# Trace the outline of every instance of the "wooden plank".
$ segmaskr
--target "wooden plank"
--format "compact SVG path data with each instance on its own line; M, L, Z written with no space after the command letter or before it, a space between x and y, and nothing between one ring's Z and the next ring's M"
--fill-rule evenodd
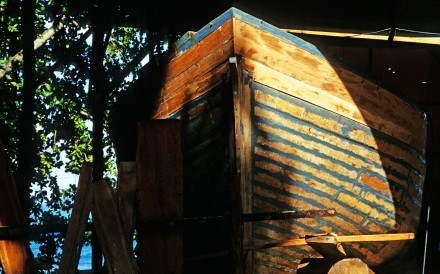
M153 118L156 119L166 118L171 114L181 108L186 104L198 98L203 95L210 90L215 86L220 84L223 80L223 76L229 69L228 63L224 62L218 66L213 69L209 72L198 77L198 74L193 74L191 80L190 78L186 79L186 85L182 85L181 89L176 90L172 90L173 96L170 96L167 100L162 102L154 111ZM168 93L168 90L164 91Z
M228 60L222 56L217 56L213 67L211 61L209 64L205 63L211 56L201 61L199 65L194 68L189 69L183 73L178 77L180 78L178 83L171 83L161 92L160 104L156 106L155 115L154 113L153 118L157 119L165 117L182 107L187 103L198 98L203 95L216 85L222 82L224 73L230 68L226 62L220 63L220 61ZM204 70L207 66L211 70Z
M281 242L265 244L257 246L249 247L244 248L247 251L269 248L278 247L284 247L291 246L306 245L310 243L328 243L332 244L344 242L355 242L378 241L391 241L406 240L410 240L414 239L414 233L396 233L394 234L382 234L360 235L349 235L345 236L321 235L308 238L300 238L288 240Z
M340 236L336 236L338 242L354 242L375 241L389 241L406 240L410 240L414 239L414 233L396 233L392 234L382 234L360 235L352 235Z
M117 190L119 209L122 223L124 228L124 232L131 247L132 238L134 210L136 199L136 162L120 162L118 168L118 175Z
M138 209L140 219L152 219L183 218L183 158L181 148L181 122L177 120L150 120L139 123L138 132L137 165ZM181 228L173 227L166 229L157 229L139 226L138 231L138 260L140 269L144 273L183 273L183 248Z
M106 178L93 183L93 193L92 216L100 246L107 264L108 273L125 273L129 274L134 273L140 273L135 260L134 255L125 235L115 196L112 188L108 179Z
M186 103L201 96L217 83L221 83L221 77L217 77L219 71L224 71L224 68L228 68L226 62L233 53L232 26L232 21L230 20L220 27L205 37L205 40L188 49L173 59L167 66L159 96L154 103L156 108L151 118L160 119L167 116L171 113L180 108ZM173 46L179 48L179 42Z
M76 193L75 194L73 209L69 220L66 237L64 242L62 254L59 267L59 273L76 273L77 269L86 228L92 202L92 189L91 185L92 181L92 167L91 163L83 163L80 174Z
M181 55L172 60L169 65L166 72L165 76L164 83L169 83L175 81L176 77L182 73L189 68L195 66L202 60L212 53L221 48L223 44L227 43L227 41L232 39L232 19L226 22L219 28L205 37L204 39L187 50Z
M17 192L15 182L13 178L8 159L7 160L3 144L0 139L0 222L0 226L13 226L22 225L24 220L20 206ZM28 242L22 239L11 239L9 240L0 240L0 261L5 273L33 273L32 265L33 255L30 249Z
M234 116L235 152L230 154L236 158L236 172L240 178L233 183L239 184L234 188L240 192L238 194L241 201L239 214L248 213L252 213L252 187L251 183L252 173L252 153L251 140L252 136L251 101L251 91L249 83L250 78L239 63L235 63L235 73L233 79L233 92ZM243 246L248 245L252 240L252 223L247 223L240 226L240 232L242 235L241 245L239 250L241 254L237 254L237 258L241 260L244 264L237 267L237 273L245 269L247 274L253 270L252 256L248 256L244 257ZM234 62L239 62L238 57Z

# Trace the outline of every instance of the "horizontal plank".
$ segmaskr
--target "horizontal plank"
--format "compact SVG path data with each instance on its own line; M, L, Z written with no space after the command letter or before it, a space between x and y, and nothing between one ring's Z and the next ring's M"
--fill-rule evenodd
M302 238L292 239L280 242L274 243L270 243L257 246L245 247L244 250L247 251L270 248L279 247L306 245L310 243L328 243L335 244L339 242L354 242L389 241L410 240L414 239L414 233L397 233L393 234L382 234L360 235L345 235L340 236L334 235L322 235L316 236L309 238Z

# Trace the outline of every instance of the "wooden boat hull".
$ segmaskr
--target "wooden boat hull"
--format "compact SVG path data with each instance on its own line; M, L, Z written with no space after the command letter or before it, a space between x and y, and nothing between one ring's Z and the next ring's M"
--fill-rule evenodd
M346 66L328 58L314 46L269 24L236 9L232 8L196 33L184 35L175 45L175 55L167 67L164 84L157 95L152 119L181 119L183 124L184 188L184 216L208 216L227 212L238 213L335 208L337 215L330 217L248 223L244 227L241 244L248 246L280 241L312 234L331 233L346 235L415 232L418 226L425 169L426 117L418 108ZM309 245L253 251L246 259L247 272L263 273L295 272L297 264L302 258L319 256ZM230 224L199 227L191 227L186 230L185 255L188 259L187 269L191 269L191 258L203 258L202 254L222 254L222 250L231 249L227 242L231 237ZM371 267L381 266L406 249L408 241L345 243L344 248L350 256L360 258ZM213 259L219 272L229 270L231 257Z

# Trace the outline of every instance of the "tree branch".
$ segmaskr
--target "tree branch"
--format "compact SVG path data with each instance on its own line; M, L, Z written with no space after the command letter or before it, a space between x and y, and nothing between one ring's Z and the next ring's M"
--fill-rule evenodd
M40 37L34 40L34 50L37 50L39 48L47 41L52 37L60 30L64 27L67 20L68 19L64 16L63 16L58 23L55 24L50 28L46 30L42 33ZM23 59L23 50L20 50L20 51L9 59L0 69L0 79L2 79L6 74L10 72L15 64L22 61Z

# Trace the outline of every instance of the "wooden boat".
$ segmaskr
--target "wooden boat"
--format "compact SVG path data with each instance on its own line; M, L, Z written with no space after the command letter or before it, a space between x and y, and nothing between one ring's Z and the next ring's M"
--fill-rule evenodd
M173 49L173 57L166 68L163 84L157 94L151 117L155 119L180 119L183 126L182 145L184 169L184 216L209 216L225 214L271 212L298 210L335 209L336 216L246 223L240 235L240 226L235 232L229 223L184 227L184 266L187 273L228 273L234 259L223 254L231 254L230 240L237 232L241 238L236 246L247 247L323 233L335 233L339 235L363 235L408 232L415 233L418 226L426 164L425 159L426 123L425 114L412 104L338 61L329 58L315 46L235 8L231 8L195 33L188 33L179 39ZM298 259L320 256L308 245L255 250L245 255L244 263L247 273L296 273ZM371 268L385 264L406 250L411 241L344 242L344 249L350 256L360 258Z

